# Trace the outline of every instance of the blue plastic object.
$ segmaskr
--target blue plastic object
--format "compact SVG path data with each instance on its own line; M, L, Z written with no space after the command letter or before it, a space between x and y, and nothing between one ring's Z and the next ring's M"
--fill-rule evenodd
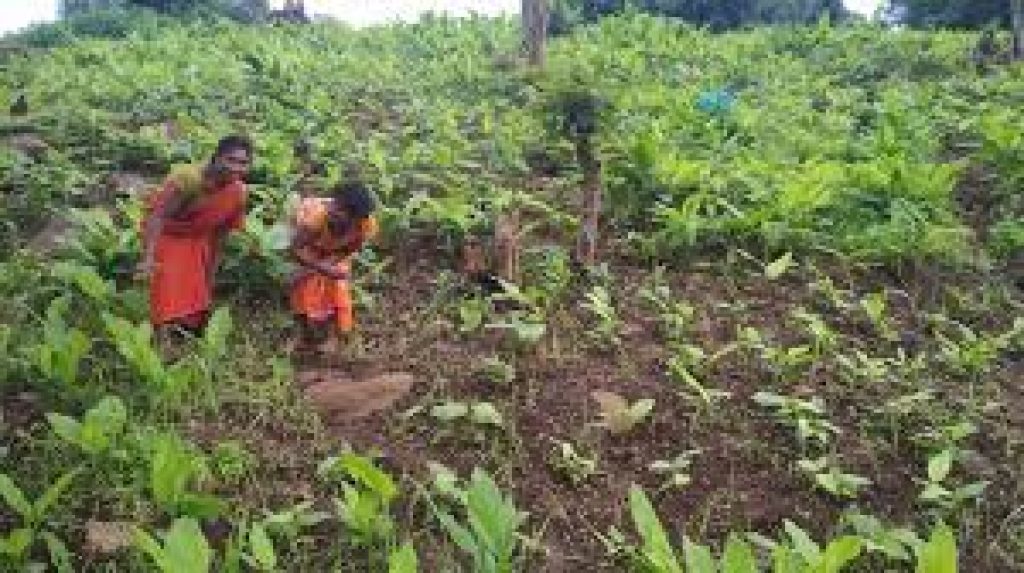
M727 90L723 89L717 89L708 91L702 92L697 101L697 107L703 112L716 115L720 115L730 112L735 103L735 96Z

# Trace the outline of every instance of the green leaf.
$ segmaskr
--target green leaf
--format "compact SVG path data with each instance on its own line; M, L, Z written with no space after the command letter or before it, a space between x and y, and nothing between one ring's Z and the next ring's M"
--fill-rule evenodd
M47 531L41 535L47 546L50 557L50 562L54 567L58 573L74 573L71 554L64 543L52 533Z
M369 458L348 452L340 456L340 463L349 476L381 498L384 503L388 503L399 495L399 491L397 486L389 475L375 466Z
M26 554L33 542L33 534L31 530L27 528L20 528L14 530L4 538L0 538L0 555L6 555L19 560Z
M668 537L654 509L646 495L638 486L634 485L630 488L629 497L629 503L632 517L635 525L644 543L642 550L648 561L658 570L667 573L682 573L682 569L669 541Z
M689 573L716 573L717 569L713 555L710 548L694 543L688 538L684 538L683 543L683 548L685 564L685 570Z
M159 570L165 573L170 573L169 566L163 547L147 532L140 528L136 527L134 531L134 537L135 545L153 560Z
M121 433L127 420L127 411L120 398L109 396L104 398L94 407L86 413L81 429L80 444L87 453L96 454L108 448L113 438Z
M477 545L475 540L470 532L456 522L454 518L448 514L443 512L436 512L437 517L453 542L463 551L472 555L477 553Z
M503 418L494 405L488 402L479 402L472 405L471 412L471 419L475 424L482 425L490 425L499 427L503 425Z
M36 501L32 509L34 518L33 521L38 522L42 520L59 498L81 471L80 469L75 469L64 474L53 483Z
M82 428L82 424L73 418L65 415L54 413L48 413L46 417L54 433L62 440L70 444L79 445Z
M795 263L792 252L787 252L785 255L765 266L764 273L766 278L773 281L776 280L785 274L788 270L794 266Z
M181 499L185 492L188 481L194 472L196 467L191 455L175 436L167 435L157 437L154 454L151 459L150 480L150 487L156 502L166 509L173 509Z
M736 534L731 534L727 542L725 550L722 560L722 573L757 573L757 563L749 544Z
M859 538L852 536L845 536L830 542L826 548L822 557L822 563L818 570L818 573L838 573L848 564L856 559L860 554L863 549L863 542Z
M177 502L173 508L177 513L197 518L207 519L211 519L224 514L228 510L226 502L211 494L185 493L181 493Z
M951 492L939 484L933 483L929 483L919 496L921 500L928 501L936 501L948 497L951 493Z
M165 539L164 552L169 569L165 573L208 573L212 558L212 553L208 543L197 522L190 518L180 518L173 523Z
M819 547L804 530L791 521L785 519L784 524L784 529L790 538L795 550L806 562L811 563L818 561L822 552Z
M434 406L431 410L431 414L434 418L444 422L449 422L467 416L469 412L469 406L461 402L453 402L449 401L439 405Z
M803 568L804 562L794 549L784 545L777 545L772 552L772 558L773 566L772 573L804 573Z
M252 555L261 570L266 571L274 571L277 567L277 556L272 542L267 533L265 528L260 524L254 524L249 532L249 543Z
M940 525L933 532L929 540L919 549L916 573L958 573L956 541L952 532L946 525Z
M953 450L947 449L929 459L927 470L929 480L934 483L940 483L945 480L951 470L953 459Z
M989 481L981 481L972 483L957 489L955 494L957 498L964 499L973 499L982 495L982 494L989 484Z
M411 542L407 542L401 547L390 554L388 562L388 573L417 573L418 569L418 561L414 546Z
M227 307L220 307L212 314L205 331L202 344L206 360L216 360L222 358L227 349L227 343L233 327L233 322L230 312Z

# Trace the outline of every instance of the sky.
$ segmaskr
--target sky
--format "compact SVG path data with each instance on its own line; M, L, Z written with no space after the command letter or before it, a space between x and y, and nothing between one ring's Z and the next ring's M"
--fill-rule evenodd
M314 13L330 14L356 25L363 25L383 22L396 18L414 19L429 9L437 12L446 11L455 14L465 14L473 10L485 15L517 11L521 0L306 0L307 8ZM58 0L0 0L0 34L22 28L32 23L53 20L56 16ZM869 15L873 13L881 0L844 0L850 9ZM270 4L283 4L282 0Z

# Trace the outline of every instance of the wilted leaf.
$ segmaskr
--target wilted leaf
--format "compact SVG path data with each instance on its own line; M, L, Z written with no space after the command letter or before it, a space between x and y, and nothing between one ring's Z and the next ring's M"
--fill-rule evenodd
M490 402L479 402L472 405L471 412L471 420L476 424L483 425L502 426L503 422L503 418L496 408Z
M929 459L927 471L929 480L936 483L939 483L945 480L951 470L953 458L953 450L947 449Z
M432 417L441 421L448 422L467 416L469 412L469 407L466 403L458 402L446 402L442 404L434 406L431 410Z
M794 266L795 262L791 252L787 252L785 255L765 266L764 273L766 278L770 280L775 280L781 277L790 269Z
M951 492L937 483L929 483L920 495L920 499L926 501L934 501L942 499L949 496Z

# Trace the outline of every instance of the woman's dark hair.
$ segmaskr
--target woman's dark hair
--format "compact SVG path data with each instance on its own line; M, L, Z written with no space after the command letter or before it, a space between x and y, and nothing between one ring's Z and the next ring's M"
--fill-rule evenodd
M332 193L333 199L353 217L359 219L368 217L375 210L375 202L369 189L365 184L359 181L346 181L335 186Z
M222 138L218 143L213 157L217 158L236 150L244 150L250 157L252 154L252 141L247 137L242 135L234 134Z

